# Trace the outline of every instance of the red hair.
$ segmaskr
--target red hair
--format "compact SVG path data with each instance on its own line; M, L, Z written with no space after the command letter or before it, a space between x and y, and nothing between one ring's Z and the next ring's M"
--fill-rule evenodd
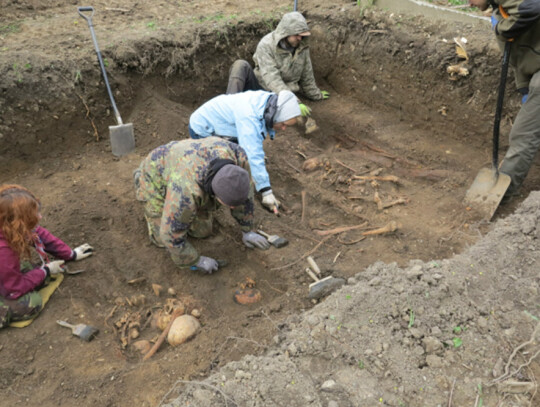
M30 249L32 245L32 231L37 225L39 221L39 216L40 202L30 191L21 186L13 184L5 184L0 186L0 228L9 246L21 257L26 258L30 258Z

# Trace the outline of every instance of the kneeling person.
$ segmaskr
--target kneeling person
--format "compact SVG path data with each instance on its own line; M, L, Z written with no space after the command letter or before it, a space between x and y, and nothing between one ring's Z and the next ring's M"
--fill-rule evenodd
M158 246L167 248L174 262L180 267L199 269L210 274L219 268L216 259L200 255L187 239L188 235L197 238L209 237L212 230L212 212L216 210L220 204L230 207L232 215L242 228L244 245L251 248L269 249L269 243L264 237L253 231L253 191L250 181L248 160L245 152L239 145L214 137L210 137L205 139L174 141L153 150L143 161L134 174L137 200L145 202L145 217L148 225L151 242Z
M201 106L191 115L189 123L189 132L191 137L195 139L216 136L238 143L246 152L256 190L262 195L262 204L271 211L277 212L280 203L274 195L271 187L269 175L266 169L263 143L267 136L273 140L277 131L283 131L289 126L294 125L301 112L296 98L292 92L284 90L278 94L264 91L251 91L230 95L220 95L208 101Z

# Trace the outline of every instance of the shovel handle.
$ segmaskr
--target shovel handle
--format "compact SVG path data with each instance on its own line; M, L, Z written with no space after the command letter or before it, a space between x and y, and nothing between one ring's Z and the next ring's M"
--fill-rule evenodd
M499 84L496 108L493 132L493 152L492 160L494 170L498 176L498 159L499 141L500 123L502 114L504 97L508 70L511 46L511 41L507 41L505 44L502 61L500 82Z
M79 15L89 22L91 25L91 21L94 14L94 8L91 6L82 6L84 7L79 7L77 8ZM84 12L91 12L91 15L89 16L85 15Z
M94 8L90 6L83 7L78 7L78 11L79 15L85 19L88 23L94 45L101 70L102 74L116 119L118 125L122 125L123 123L113 95L112 91L110 87L108 78L100 49L99 48L92 21L92 17L94 13ZM90 11L93 13L89 16L84 14L85 11Z

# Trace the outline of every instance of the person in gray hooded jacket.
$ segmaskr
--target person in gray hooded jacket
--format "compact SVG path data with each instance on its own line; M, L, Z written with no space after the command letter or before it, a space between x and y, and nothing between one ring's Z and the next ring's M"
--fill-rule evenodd
M307 39L311 34L305 18L298 12L291 12L285 14L275 30L261 39L253 56L255 66L254 70L246 60L238 60L233 63L230 71L227 94L242 92L248 90L268 90L277 94L284 89L294 92L301 92L308 98L312 100L320 100L329 98L329 93L318 89L314 76ZM306 105L300 104L301 111L303 116L310 115L310 110Z

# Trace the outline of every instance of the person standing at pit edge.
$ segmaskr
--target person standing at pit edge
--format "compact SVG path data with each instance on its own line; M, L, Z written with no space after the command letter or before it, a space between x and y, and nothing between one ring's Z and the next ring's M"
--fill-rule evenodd
M268 249L270 245L267 239L253 231L253 190L250 182L248 161L244 150L236 144L214 137L210 137L202 140L190 140L174 141L156 148L148 154L134 173L134 179L137 199L145 203L145 218L147 223L150 241L157 246L167 249L174 263L179 267L202 271L209 274L218 270L219 264L214 258L200 255L187 239L188 235L197 238L205 238L211 236L213 220L212 214L221 204L231 208L231 214L241 227L243 244L250 248Z
M527 175L536 154L540 147L540 0L469 0L469 4L485 11L490 5L493 9L491 20L493 29L497 39L503 48L507 41L511 41L510 63L514 69L517 89L522 94L522 105L516 117L509 136L509 148L500 166L500 172L509 175L511 179L511 183L502 201L507 202L513 196L517 195L518 191Z
M263 37L259 43L253 56L255 66L254 70L246 60L236 60L230 69L227 94L232 94L249 90L258 90L263 89L277 94L284 89L295 93L301 92L308 98L315 101L329 98L329 93L318 88L315 80L309 51L308 38L311 34L305 18L298 12L289 12L284 15L275 30ZM304 104L299 102L302 116L307 116L311 115L311 109Z
M40 210L41 206L39 200L27 189L18 185L5 184L0 186L0 328L5 327L11 322L30 319L42 310L43 301L37 289L48 284L50 276L65 272L64 265L65 261L81 260L93 254L93 248L88 244L84 244L72 250L69 246L38 224L41 218ZM40 257L41 264L35 265L30 262L32 246ZM47 254L51 254L63 260L50 261Z
M265 164L265 153L262 145L268 134L273 141L276 129L282 131L296 123L297 119L301 114L297 99L291 91L283 90L279 94L263 91L250 91L229 95L220 95L203 104L191 116L189 122L189 135L194 139L216 136L239 144L247 155L256 190L262 195L262 205L276 214L281 203L275 196L271 188L269 176Z

